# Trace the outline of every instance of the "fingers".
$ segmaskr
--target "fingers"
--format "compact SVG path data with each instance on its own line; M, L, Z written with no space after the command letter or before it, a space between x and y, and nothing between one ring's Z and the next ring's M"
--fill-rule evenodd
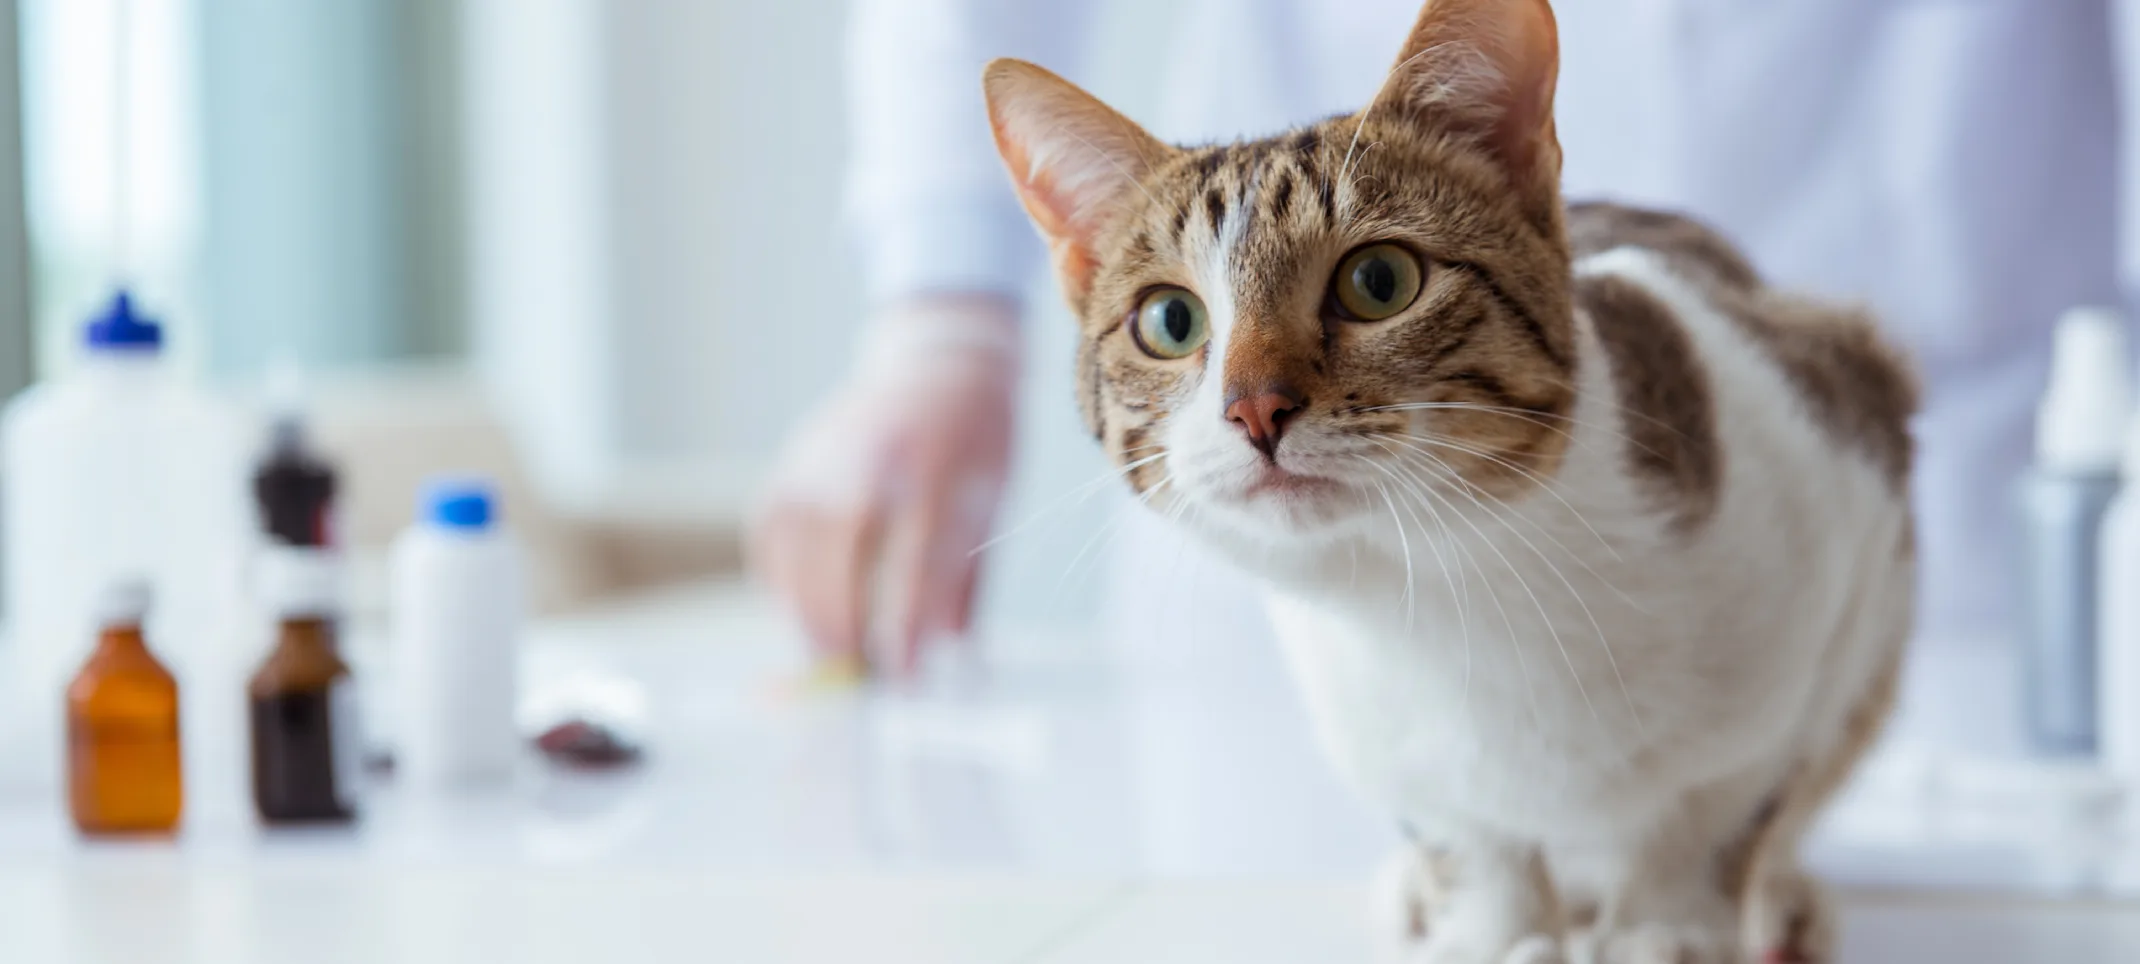
M951 600L951 608L945 617L946 624L952 633L963 636L970 634L980 571L981 556L970 554L964 563L963 572L958 579L956 596Z
M938 633L963 632L969 619L977 560L973 552L985 537L1001 487L990 478L962 477L950 480L939 479L921 488L909 517L900 521L909 534L899 555L887 560L905 577L904 596L897 600L899 619L895 641L903 669L913 670L925 640Z
M790 601L806 632L822 656L847 659L864 658L869 577L883 523L883 510L873 503L837 508L821 504L787 503L773 508L757 542L758 569L777 594Z
M901 671L910 673L917 668L922 641L940 628L940 614L948 607L944 599L950 594L952 562L944 557L957 552L951 522L951 494L947 485L939 483L923 486L901 521L903 540L886 562L899 580L892 590L900 597L893 600L895 619L893 644Z
M880 658L888 667L913 669L925 638L944 631L963 631L969 621L974 574L971 554L986 534L1007 471L1010 433L1009 381L998 371L968 365L935 382L891 391L880 383L861 386L799 432L775 473L773 504L754 540L753 566L777 594L789 602L816 646L828 656Z

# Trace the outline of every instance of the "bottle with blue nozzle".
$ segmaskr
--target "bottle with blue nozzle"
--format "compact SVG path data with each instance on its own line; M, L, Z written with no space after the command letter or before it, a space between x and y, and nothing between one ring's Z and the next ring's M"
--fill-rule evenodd
M525 613L523 565L519 545L501 523L494 486L480 478L443 478L426 485L417 521L398 538L390 560L392 642L396 692L397 774L413 785L437 789L494 786L509 782L524 751L516 723L518 644Z
M123 288L114 294L106 309L91 319L84 329L84 342L93 354L109 357L147 357L160 354L163 344L162 325L136 312L131 294Z
M11 400L0 422L0 572L5 585L0 652L0 789L56 790L60 777L60 701L69 673L84 660L97 632L96 599L120 575L142 574L159 598L153 630L166 661L180 678L206 672L200 661L216 644L229 645L243 612L243 566L250 537L244 483L248 431L242 414L171 370L165 327L122 288L97 307L81 325L71 364Z

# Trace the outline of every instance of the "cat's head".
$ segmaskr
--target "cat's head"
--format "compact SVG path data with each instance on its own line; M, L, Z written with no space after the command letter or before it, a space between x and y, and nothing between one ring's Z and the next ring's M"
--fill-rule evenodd
M1169 147L1070 83L1030 63L997 60L984 78L994 134L1023 202L1050 246L1065 295L1082 323L1078 386L1087 423L1137 491L1164 505L1185 499L1202 517L1252 537L1311 536L1382 522L1430 486L1443 494L1508 493L1538 483L1558 466L1572 404L1574 347L1552 102L1558 66L1556 27L1547 0L1430 0L1377 97L1361 111L1263 140L1195 148Z

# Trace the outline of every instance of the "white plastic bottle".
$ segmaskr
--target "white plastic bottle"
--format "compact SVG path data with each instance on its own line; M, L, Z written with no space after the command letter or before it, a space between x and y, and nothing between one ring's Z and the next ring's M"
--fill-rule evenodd
M246 421L241 412L191 388L167 369L161 327L138 313L122 291L85 326L80 360L66 376L37 385L13 400L0 421L0 570L5 570L7 645L0 653L0 791L55 791L60 778L60 698L69 673L80 664L96 631L95 602L101 589L122 574L147 574L159 601L151 629L171 669L191 693L186 724L192 733L215 732L217 720L197 716L194 707L214 707L225 694L197 687L215 680L244 616L243 569L251 532L244 485Z
M422 787L468 787L499 784L510 780L524 747L516 723L518 644L525 613L523 567L518 543L498 524L491 488L477 479L432 482L425 493L422 518L397 539L390 562L393 677L396 690L397 778Z
M2100 533L2099 632L2098 744L2101 763L2129 789L2140 788L2140 486L2127 485L2112 502ZM2127 432L2122 468L2125 479L2140 479L2140 414L2133 416Z
M2019 654L2026 732L2031 748L2040 756L2090 757L2097 751L2100 540L2102 521L2119 488L2126 422L2132 409L2124 321L2116 311L2100 308L2075 308L2062 318L2055 335L2050 382L2038 412L2036 464L2023 476L2019 492L2024 554L2021 575L2028 605Z

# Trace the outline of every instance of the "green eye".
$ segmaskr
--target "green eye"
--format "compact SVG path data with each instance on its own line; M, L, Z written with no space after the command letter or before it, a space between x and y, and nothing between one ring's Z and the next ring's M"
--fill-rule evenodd
M1379 321L1393 316L1410 306L1421 290L1424 272L1419 260L1409 251L1395 244L1379 243L1358 249L1341 262L1333 282L1333 293L1339 305L1353 318L1362 321Z
M1139 347L1154 358L1177 359L1193 353L1203 346L1209 334L1205 307L1195 295L1185 289L1169 287L1155 290L1146 295L1137 310L1133 332Z

